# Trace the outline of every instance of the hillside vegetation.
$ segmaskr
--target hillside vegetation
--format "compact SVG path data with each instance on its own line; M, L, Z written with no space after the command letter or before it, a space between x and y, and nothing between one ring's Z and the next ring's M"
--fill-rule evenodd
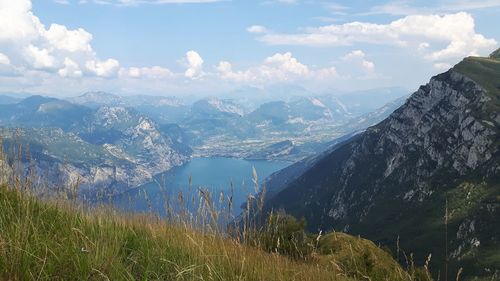
M246 246L233 239L226 238L218 234L196 231L186 226L174 225L150 216L123 216L109 210L93 211L89 213L77 209L67 202L42 202L35 198L4 187L0 188L0 262L0 280L342 280L418 280L404 270L386 253L369 241L336 232L318 239L319 250L306 260L289 258L275 253L268 253L255 247ZM418 271L425 279L425 271Z

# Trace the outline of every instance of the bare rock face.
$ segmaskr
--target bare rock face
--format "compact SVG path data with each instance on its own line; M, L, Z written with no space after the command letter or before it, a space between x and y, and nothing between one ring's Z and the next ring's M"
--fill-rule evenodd
M109 106L105 105L93 110L85 110L84 114L77 115L78 122L70 124L65 128L38 126L33 128L13 129L5 129L3 135L15 145L15 140L22 140L22 147L30 147L30 151L24 151L27 155L22 160L25 174L35 170L37 176L36 183L41 186L50 186L57 189L70 188L78 184L80 193L94 197L95 193L106 196L121 193L151 181L154 175L167 171L173 167L181 165L190 159L190 151L178 150L179 140L174 140L166 133L160 130L160 126L147 117L131 109L119 106ZM53 114L58 121L64 119L64 115Z
M499 112L492 110L492 103L499 101L496 96L468 77L453 69L431 79L428 85L423 86L387 119L345 142L321 158L278 193L266 201L265 210L280 209L298 217L305 217L311 231L335 229L361 235L389 246L396 245L399 236L404 251L416 253L416 261L424 261L427 254L432 253L438 271L445 254L445 246L448 242L448 257L452 260L450 268L456 269L467 263L470 274L488 274L500 270L500 266L493 261L488 264L478 262L478 258L492 248L500 250L500 181ZM445 227L451 233L445 240ZM443 218L446 213L448 217L447 224Z

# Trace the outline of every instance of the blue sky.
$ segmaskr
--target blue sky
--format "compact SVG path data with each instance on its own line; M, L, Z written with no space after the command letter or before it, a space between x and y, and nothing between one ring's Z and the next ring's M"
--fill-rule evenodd
M270 88L276 85L300 86L314 92L344 91L394 86L415 89L435 74L444 71L467 55L486 55L498 47L500 40L499 0L382 1L242 0L224 1L208 0L56 0L18 1L0 0L0 92L36 92L51 95L76 95L88 90L104 90L124 94L186 95L190 94L213 95L245 87Z

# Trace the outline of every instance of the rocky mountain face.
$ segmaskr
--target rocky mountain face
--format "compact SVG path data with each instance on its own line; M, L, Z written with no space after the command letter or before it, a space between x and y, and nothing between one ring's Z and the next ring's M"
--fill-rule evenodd
M17 146L26 148L24 162L27 171L31 169L39 172L40 182L48 182L52 186L70 186L79 183L82 191L93 195L97 192L107 195L120 193L150 181L155 174L167 171L173 167L181 165L189 159L191 150L183 145L185 140L180 137L181 133L170 127L162 127L146 116L132 109L119 106L101 106L94 109L65 101L56 99L33 96L13 105L5 106L0 114L0 126L4 126L2 136L5 140L5 151Z
M169 136L162 133L160 128L157 124L147 117L140 114L136 114L132 111L123 107L101 107L95 114L89 124L89 133L104 131L113 131L118 132L122 136L115 140L105 142L104 147L111 153L115 152L121 155L123 151L128 153L128 158L132 158L133 162L141 165L147 168L150 172L154 174L166 171L185 162L186 158L173 148L175 141Z
M281 209L297 217L305 217L310 230L339 230L366 237L390 247L402 262L402 249L407 255L414 252L414 260L421 263L432 253L432 272L441 276L455 276L458 268L463 267L465 276L487 276L497 281L500 275L500 133L500 62L494 53L490 58L468 58L447 72L432 78L429 84L421 87L398 109L385 120L348 140L336 145L329 152L294 168L300 175L293 175L291 180L281 177L278 172L271 180L276 184L268 186L271 199L267 199L264 210ZM282 172L285 177L290 173Z

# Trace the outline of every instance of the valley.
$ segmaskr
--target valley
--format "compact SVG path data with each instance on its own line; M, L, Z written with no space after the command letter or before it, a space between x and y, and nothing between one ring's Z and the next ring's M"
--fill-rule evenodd
M0 104L0 127L3 133L5 151L17 144L27 148L23 157L26 169L34 165L42 179L52 185L64 184L70 186L78 182L81 194L92 197L101 194L106 196L119 194L147 183L155 176L187 163L193 158L220 157L244 159L293 162L326 149L334 139L349 133L362 130L382 119L403 102L404 97L384 106L384 98L378 104L371 101L359 109L367 93L352 93L349 99L359 94L358 101L352 111L335 96L329 95L316 98L304 97L289 97L290 101L262 101L250 109L230 99L203 98L190 103L186 100L174 97L157 97L137 96L123 97L103 92L89 92L75 98L61 99L39 96L32 96L18 100L6 96ZM387 99L401 94L397 91L388 95ZM36 159L35 163L27 163L28 159ZM52 173L42 173L50 169Z

